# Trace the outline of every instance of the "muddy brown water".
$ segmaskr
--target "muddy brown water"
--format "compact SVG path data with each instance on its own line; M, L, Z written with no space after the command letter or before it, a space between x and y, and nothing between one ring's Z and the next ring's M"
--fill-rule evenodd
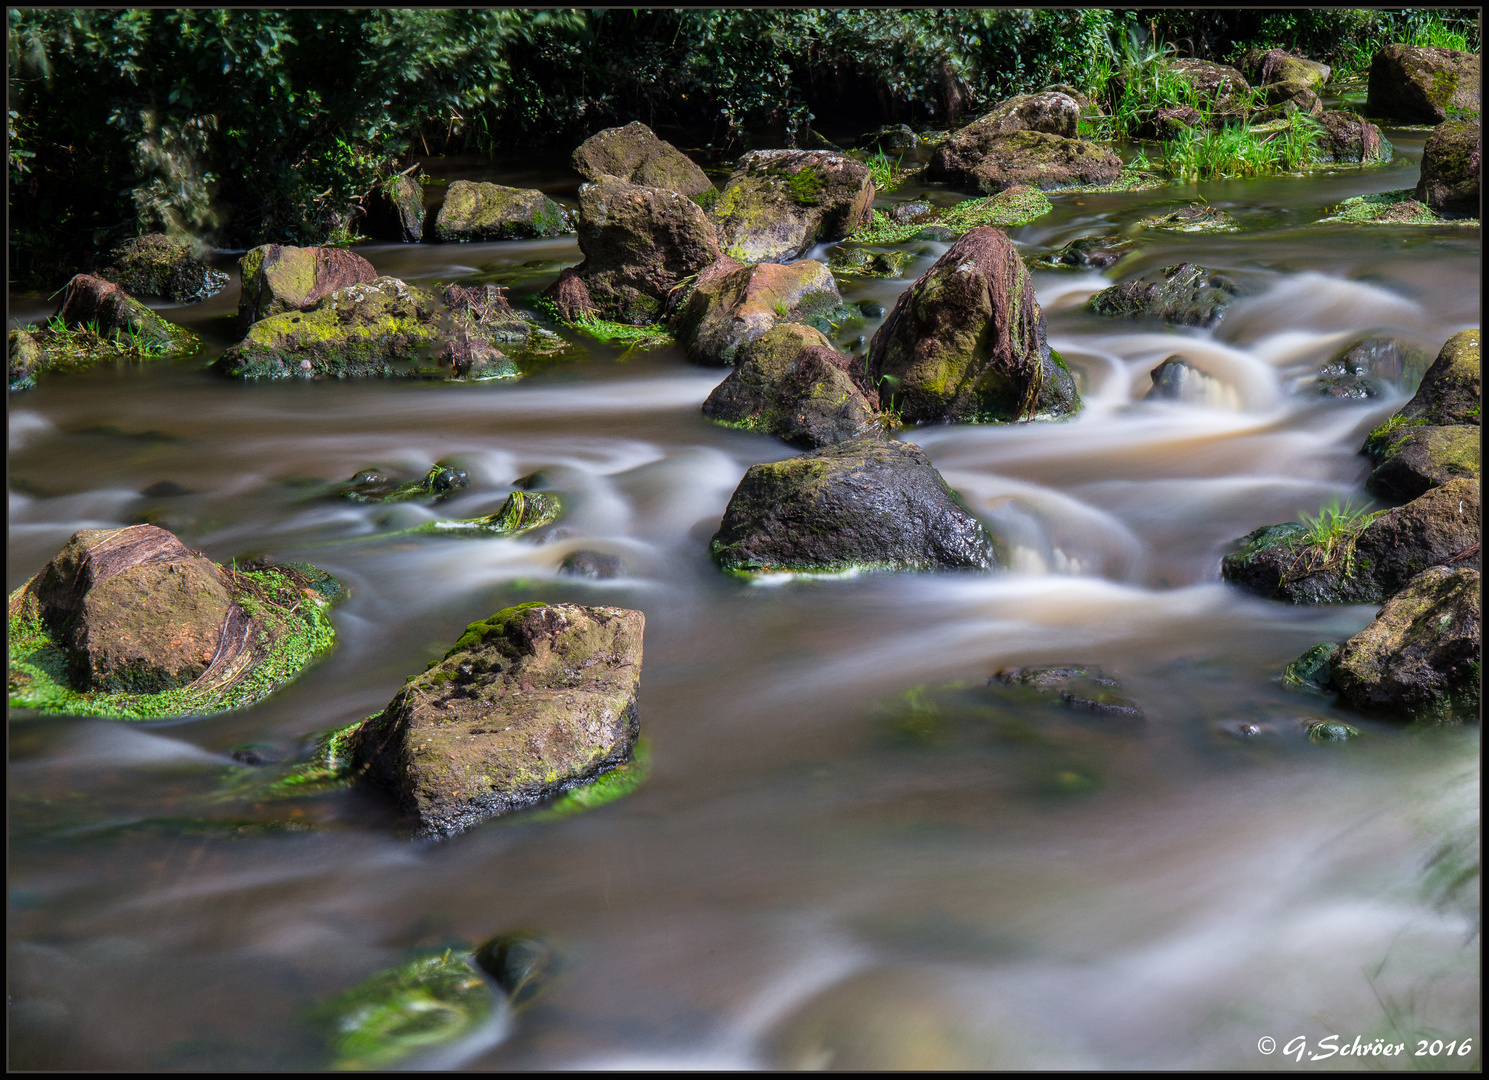
M1287 607L1220 585L1218 561L1237 536L1338 498L1366 504L1361 439L1413 391L1410 376L1369 402L1321 400L1305 380L1348 340L1385 330L1430 349L1481 319L1479 230L1309 226L1343 197L1415 185L1423 131L1387 131L1403 157L1390 167L1109 195L1054 195L1055 212L1011 235L1029 251L1124 227L1164 204L1203 196L1244 226L1230 235L1147 234L1129 272L1188 259L1231 273L1253 291L1210 332L1103 322L1078 310L1108 280L1096 274L1035 274L1052 344L1079 373L1087 407L1072 423L905 430L1010 548L1012 567L987 575L884 575L742 584L715 571L706 544L745 468L792 452L771 438L710 425L698 407L723 372L689 366L675 348L629 354L579 338L586 355L510 383L464 386L379 382L237 385L202 370L232 340L237 280L210 302L163 310L205 337L204 356L51 379L9 400L9 590L37 571L74 530L153 519L219 560L257 552L318 563L350 585L333 652L288 688L243 712L146 725L10 714L10 1065L100 1069L317 1067L327 1060L303 1013L317 1002L432 947L468 948L496 933L534 927L559 943L565 963L546 995L510 1023L410 1064L460 1068L655 1066L1253 1068L1295 1064L1279 1048L1296 1036L1387 1037L1410 1045L1392 1065L1424 1064L1412 1037L1478 1038L1478 726L1410 732L1281 687L1279 669L1313 643L1358 632L1372 607ZM634 606L648 615L640 719L654 756L650 779L630 798L560 822L504 818L437 846L403 841L382 802L356 790L291 805L216 798L237 747L293 758L309 735L374 713L472 620L529 598ZM377 463L419 473L443 458L468 467L474 484L442 514L487 513L533 472L571 508L556 537L383 543L366 537L435 513L328 502L316 487ZM537 290L579 255L567 237L558 241L358 247L381 271L419 282L484 279ZM1001 665L1099 663L1144 707L1146 723L1121 726L984 684ZM1153 366L1182 350L1231 389L1215 409L1143 401ZM432 163L431 173L534 184L571 199L578 182L555 163ZM920 242L902 280L843 280L848 300L891 302L945 247ZM557 576L565 556L583 548L620 556L625 578L591 582ZM1309 744L1300 724L1315 717L1347 720L1366 734L1350 745ZM44 298L10 295L12 324L51 310ZM268 819L314 826L266 833L232 825ZM186 493L141 495L166 480Z

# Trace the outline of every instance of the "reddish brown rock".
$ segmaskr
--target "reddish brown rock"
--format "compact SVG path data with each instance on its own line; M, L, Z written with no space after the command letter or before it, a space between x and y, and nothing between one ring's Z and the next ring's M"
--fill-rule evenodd
M366 259L350 251L333 248L306 248L269 244L252 249L240 259L242 285L239 306L240 328L246 330L254 322L284 312L309 310L337 289L374 281L379 275Z

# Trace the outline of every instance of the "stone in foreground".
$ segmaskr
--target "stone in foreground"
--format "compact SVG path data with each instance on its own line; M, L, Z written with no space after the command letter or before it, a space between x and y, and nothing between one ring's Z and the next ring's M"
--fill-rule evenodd
M845 155L826 151L788 150L753 151L742 156L711 210L722 253L742 262L785 262L801 257L815 244L847 238L870 219L876 190L867 166Z
M528 239L563 235L573 232L563 207L539 190L513 188L491 183L456 181L450 185L435 221L435 237L442 242Z
M718 422L776 435L795 446L816 448L879 432L881 428L875 407L851 374L856 360L835 351L818 329L790 322L774 328L741 349L735 370L711 392L703 406L703 413Z
M573 153L572 165L586 180L593 181L607 174L637 185L673 191L699 202L707 202L715 193L715 187L699 166L669 143L659 139L649 127L637 121L624 126L602 130L584 141Z
M1461 478L1477 479L1480 474L1480 429L1474 425L1422 426L1399 427L1396 439L1388 442L1376 467L1367 480L1367 487L1374 493L1386 499L1403 502L1417 498L1428 491Z
M1332 667L1332 684L1358 709L1391 713L1415 719L1440 720L1474 717L1480 702L1480 574L1478 570L1436 567L1423 572L1387 602L1373 622L1341 647Z
M1160 319L1178 325L1211 326L1218 322L1226 310L1240 295L1240 289L1227 278L1194 264L1185 263L1152 270L1133 280L1102 290L1088 301L1087 310L1109 317Z
M239 306L239 327L245 331L255 322L278 314L312 309L333 292L353 285L373 282L378 274L367 260L353 252L334 248L304 248L275 244L253 248L240 259L241 287Z
M1416 123L1441 124L1448 116L1448 111L1479 113L1480 106L1480 57L1476 54L1439 47L1419 47L1391 43L1374 54L1370 69L1366 110L1369 115L1389 117Z
M840 573L858 569L889 570L990 570L996 563L993 541L983 526L965 510L922 450L912 444L865 436L787 460L752 466L733 494L710 548L721 568L737 573Z
M879 388L881 401L892 401L906 422L1016 421L1028 417L1058 417L1072 414L1080 407L1073 376L1047 345L1044 316L1037 302L1028 272L1007 236L994 228L976 228L957 241L900 298L870 342L867 364L867 378Z
M139 525L119 529L79 531L45 568L9 598L10 705L49 712L142 719L211 712L248 705L271 692L332 643L335 634L322 611L341 588L332 577L312 567L294 564L247 572L217 565L159 527Z
M1436 128L1425 145L1421 165L1421 175L1415 191L1416 199L1444 218L1477 218L1480 213L1481 131L1479 120L1447 120Z
M642 657L643 613L619 608L531 603L503 610L484 622L472 623L443 659L408 681L383 712L363 723L354 740L354 758L370 782L394 794L418 836L447 836L560 793L626 761L638 736L636 701Z

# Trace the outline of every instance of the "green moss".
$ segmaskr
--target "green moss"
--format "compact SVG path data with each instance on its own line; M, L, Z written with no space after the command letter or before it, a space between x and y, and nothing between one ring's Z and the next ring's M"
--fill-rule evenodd
M1067 195L1076 194L1125 193L1145 191L1163 187L1175 182L1172 178L1161 176L1149 170L1132 166L1124 166L1118 176L1112 183L1104 185L1085 184L1049 189L1049 193Z
M1316 224L1347 223L1351 224L1481 226L1478 218L1450 219L1442 218L1414 198L1414 189L1402 189L1347 199L1336 207L1333 214L1320 220Z
M1359 730L1348 724L1336 721L1318 721L1309 724L1306 730L1310 742L1318 743L1325 742L1340 742L1358 738L1361 734Z
M913 222L893 223L881 211L874 211L871 222L854 232L853 239L856 243L879 244L903 243L916 238L929 229L938 231L947 239L960 235L974 228L986 226L1009 228L1020 226L1049 213L1053 208L1044 192L1034 188L1020 187L982 198L966 200L949 209L934 208Z
M406 535L501 536L516 535L557 520L563 509L558 496L548 493L515 491L509 495L501 508L495 513L478 518L434 521L396 532L380 535L377 539Z
M278 567L261 571L233 573L233 598L240 606L254 605L260 625L269 629L272 648L241 679L224 684L184 687L153 693L117 693L75 690L68 672L68 653L41 620L35 603L21 587L9 598L9 703L12 708L36 709L46 713L142 720L213 713L252 705L298 675L310 662L333 646L335 633L327 613L329 601L320 596L304 597L296 580Z
M820 204L824 183L815 166L808 165L786 175L786 186L792 200L800 205L813 206Z
M443 659L448 659L457 652L478 646L494 639L506 637L511 625L523 612L548 606L546 602L530 601L501 610L487 619L469 624L455 644L445 655Z
M1425 426L1426 420L1421 418L1408 418L1397 412L1370 432L1363 445L1362 452L1378 465L1391 451L1398 442L1410 434L1409 429L1413 427Z
M1282 679L1284 685L1296 689L1304 689L1326 692L1330 686L1332 661L1339 648L1338 642L1324 642L1312 647L1284 668Z
M583 316L573 323L562 319L553 303L546 299L539 299L535 303L563 326L582 333L610 345L623 346L626 350L637 349L649 350L675 344L673 337L658 325L634 325L606 320L590 316Z
M465 959L444 950L378 974L310 1012L307 1019L325 1033L335 1069L365 1069L390 1067L412 1053L446 1043L470 1032L493 1014L495 998L482 977Z

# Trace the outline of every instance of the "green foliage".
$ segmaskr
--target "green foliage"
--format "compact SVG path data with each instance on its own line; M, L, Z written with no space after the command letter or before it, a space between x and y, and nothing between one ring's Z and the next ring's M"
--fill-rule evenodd
M1340 506L1339 499L1335 498L1319 509L1316 514L1300 513L1299 518L1305 528L1288 539L1289 546L1299 551L1299 556L1284 574L1284 579L1295 579L1339 566L1345 579L1350 578L1354 569L1355 544L1360 534L1382 511L1370 512L1353 506L1352 501Z
M1305 169L1317 161L1317 148L1323 129L1314 119L1296 112L1274 131L1260 132L1247 123L1210 130L1186 129L1165 144L1163 166L1173 176L1185 179L1262 176Z
M874 211L870 222L855 231L851 239L856 243L877 244L896 244L911 240L928 228L942 229L958 235L977 227L988 226L1007 228L1025 224L1049 212L1054 208L1042 191L1030 188L1003 192L981 198L965 200L949 210L929 212L916 222L895 223L880 211Z

